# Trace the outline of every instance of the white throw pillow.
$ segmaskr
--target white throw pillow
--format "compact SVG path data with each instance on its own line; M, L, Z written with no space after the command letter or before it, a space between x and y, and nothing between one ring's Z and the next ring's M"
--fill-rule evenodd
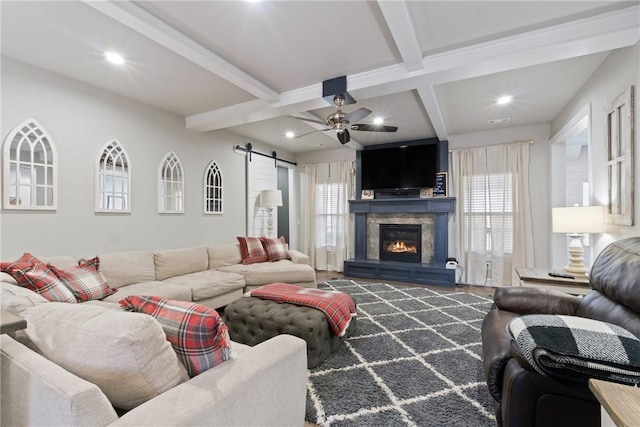
M152 317L145 314L119 311L92 305L81 304L47 303L24 310L23 316L27 321L26 335L41 354L77 376L97 385L115 407L129 410L187 380L187 372L167 340L161 325Z
M5 282L0 282L0 307L5 310L20 316L25 309L41 304L50 303L45 298L35 292L23 287Z

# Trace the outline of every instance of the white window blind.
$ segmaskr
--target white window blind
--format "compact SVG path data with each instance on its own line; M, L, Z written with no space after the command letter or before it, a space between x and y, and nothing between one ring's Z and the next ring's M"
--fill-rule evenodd
M500 174L476 175L466 176L463 183L465 196L463 204L465 227L469 232L464 234L466 238L465 245L471 250L481 253L485 252L490 253L495 249L502 253L513 253L513 216L515 203L513 190L512 173Z
M316 247L321 248L328 248L337 246L338 242L342 242L346 235L346 230L347 222L343 217L348 216L347 203L347 185L343 183L332 183L330 184L316 184L316 191L315 209L316 215Z

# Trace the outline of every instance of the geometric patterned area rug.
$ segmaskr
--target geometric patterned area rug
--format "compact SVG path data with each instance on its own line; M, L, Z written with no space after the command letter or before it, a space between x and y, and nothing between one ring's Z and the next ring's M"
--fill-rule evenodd
M445 289L436 291L418 286L396 287L382 283L330 280L317 287L349 293L357 303L357 331L322 363L308 373L306 420L324 426L497 426L492 401L485 382L481 359L481 324L493 301L487 297Z

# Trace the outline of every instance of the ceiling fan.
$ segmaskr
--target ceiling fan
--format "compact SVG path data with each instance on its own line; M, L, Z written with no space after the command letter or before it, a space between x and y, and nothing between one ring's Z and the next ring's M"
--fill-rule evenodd
M322 124L328 126L326 129L320 129L295 136L298 138L316 132L323 131L334 130L340 143L344 145L350 141L350 130L359 131L388 132L396 132L399 127L373 124L360 124L354 123L364 118L373 112L366 108L361 108L347 114L340 109L345 105L345 96L341 94L336 94L333 98L333 102L338 110L328 116L324 122L317 120L293 116L297 119L314 123Z

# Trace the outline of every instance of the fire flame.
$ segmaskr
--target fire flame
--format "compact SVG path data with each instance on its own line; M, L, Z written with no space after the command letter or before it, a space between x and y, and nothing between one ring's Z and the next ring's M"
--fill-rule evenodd
M417 247L412 245L408 245L403 241L396 241L387 246L387 252L396 253L416 253L417 255Z

